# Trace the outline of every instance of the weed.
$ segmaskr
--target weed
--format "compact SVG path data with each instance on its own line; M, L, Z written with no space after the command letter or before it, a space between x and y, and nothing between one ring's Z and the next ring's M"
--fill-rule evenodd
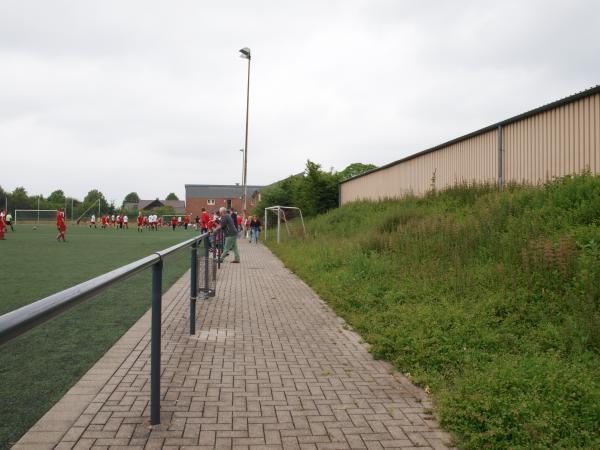
M479 186L464 184L421 198L353 203L310 220L306 226L317 238L300 241L291 239L271 249L293 270L306 281L370 344L373 357L387 359L413 383L430 389L442 424L454 433L461 448L600 448L600 231L600 178L589 173L556 180L539 187L510 184L500 191L495 185Z

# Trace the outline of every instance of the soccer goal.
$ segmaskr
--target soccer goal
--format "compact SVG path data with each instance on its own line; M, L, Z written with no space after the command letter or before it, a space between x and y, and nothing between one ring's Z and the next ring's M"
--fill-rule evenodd
M35 210L15 209L15 225L18 223L33 223L37 224L44 223L53 223L56 221L57 209L51 210Z
M294 230L293 226L291 224L292 219L299 217L301 225L301 235L304 236L306 232L301 209L297 207L281 206L274 206L265 208L264 227L265 225L265 241L268 236L268 213L270 212L277 215L277 243L280 243L280 236L281 224L283 223L286 229L288 237L292 235Z

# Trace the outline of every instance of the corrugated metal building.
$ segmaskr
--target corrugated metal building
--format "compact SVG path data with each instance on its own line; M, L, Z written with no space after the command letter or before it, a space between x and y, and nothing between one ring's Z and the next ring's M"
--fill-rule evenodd
M538 184L553 178L589 170L593 173L600 174L600 85L590 89L511 118L344 181L340 185L340 204L358 200L376 200L401 197L408 194L421 195L433 189L443 189L458 183L496 183L503 185L508 182Z

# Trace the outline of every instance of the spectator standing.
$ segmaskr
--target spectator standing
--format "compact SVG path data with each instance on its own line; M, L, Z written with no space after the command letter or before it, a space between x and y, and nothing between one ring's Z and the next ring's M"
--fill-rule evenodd
M248 239L250 242L251 240L251 229L250 225L252 218L252 216L248 216L245 221L244 225L245 235L245 239Z
M234 221L231 214L223 207L219 208L221 213L220 224L217 229L221 229L223 231L225 238L224 249L220 260L221 264L226 256L227 257L230 251L233 251L234 255L234 259L233 263L240 263L240 257L237 242L238 232L237 225Z
M237 223L238 225L237 218L237 213L235 209L231 208L231 212L230 214L231 218L236 226L237 229Z
M242 230L243 218L241 215L239 215L236 217L237 225L239 230Z
M209 213L207 212L205 208L202 208L202 210L200 222L201 232L204 233L208 231L209 229L209 223L211 220Z
M261 223L257 216L253 216L251 222L250 220L251 239L251 243L257 244L258 238L259 238Z

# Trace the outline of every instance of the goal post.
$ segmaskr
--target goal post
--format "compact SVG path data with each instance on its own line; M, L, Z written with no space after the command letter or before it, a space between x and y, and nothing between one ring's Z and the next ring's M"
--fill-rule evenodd
M277 215L277 243L280 244L280 237L281 223L283 222L286 228L287 234L290 237L290 230L288 225L290 212L299 213L299 215L302 227L302 232L305 236L306 231L302 213L301 209L297 207L283 206L273 206L265 208L265 224L264 222L265 230L265 241L268 237L268 211ZM289 212L286 215L286 209Z
M98 206L98 215L97 220L101 219L100 218L100 206L101 206L100 202L100 198L98 198L76 219L76 223L79 224L82 218L91 210L97 206ZM94 212L95 214L95 208L94 210L93 214Z
M15 209L15 215L14 219L15 225L18 223L33 223L37 224L44 223L54 223L56 219L57 210L43 210L37 209L33 210L19 209Z

